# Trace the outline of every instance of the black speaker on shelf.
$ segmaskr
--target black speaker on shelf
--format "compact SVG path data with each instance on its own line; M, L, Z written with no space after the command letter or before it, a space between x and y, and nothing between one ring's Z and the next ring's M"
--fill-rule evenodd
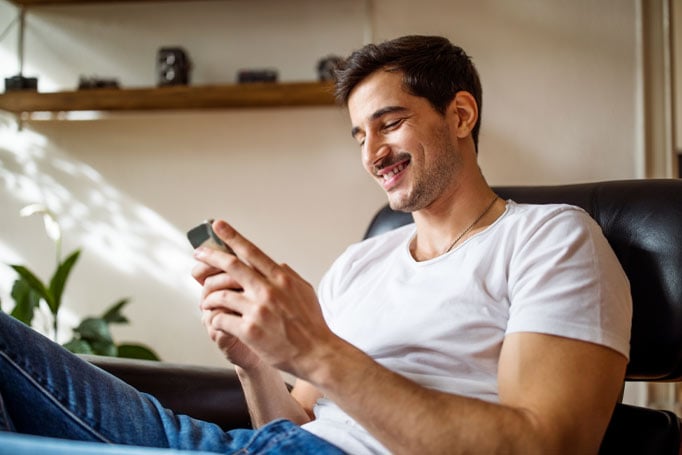
M37 78L33 77L26 77L20 74L11 77L5 78L5 91L8 92L25 90L30 91L37 91L38 82Z
M188 85L190 81L191 62L185 50L180 47L163 47L159 49L157 56L157 64L158 86Z

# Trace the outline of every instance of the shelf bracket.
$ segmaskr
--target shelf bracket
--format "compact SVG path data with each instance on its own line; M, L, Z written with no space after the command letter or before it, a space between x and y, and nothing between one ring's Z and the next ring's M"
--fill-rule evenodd
M18 36L17 55L19 76L23 76L25 47L24 43L25 31L25 20L26 8L21 5L19 13Z

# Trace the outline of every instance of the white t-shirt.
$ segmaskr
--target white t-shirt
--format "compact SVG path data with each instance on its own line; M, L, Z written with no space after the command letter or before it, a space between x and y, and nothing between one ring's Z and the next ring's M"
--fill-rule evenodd
M497 369L502 343L506 334L516 332L538 332L587 341L609 347L628 357L632 307L629 284L618 261L597 224L582 209L565 205L527 205L508 201L505 213L492 225L463 242L447 254L422 262L415 261L408 250L416 227L411 224L351 246L337 260L321 282L318 294L326 321L335 333L368 354L379 363L425 387L493 402L498 402ZM330 400L323 398L315 406L316 419L303 427L352 454L387 453L385 448Z

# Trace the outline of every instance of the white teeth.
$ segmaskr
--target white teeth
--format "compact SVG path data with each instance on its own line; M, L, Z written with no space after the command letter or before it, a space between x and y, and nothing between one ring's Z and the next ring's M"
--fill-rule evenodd
M384 180L387 180L391 178L403 170L404 170L405 166L404 164L400 164L390 171L383 175Z

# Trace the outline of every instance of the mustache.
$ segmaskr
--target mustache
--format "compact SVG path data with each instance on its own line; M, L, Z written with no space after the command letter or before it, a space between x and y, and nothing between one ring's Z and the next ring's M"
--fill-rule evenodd
M385 168L393 165L402 161L411 160L411 155L406 152L401 152L396 154L388 156L384 158L379 162L374 164L372 168L374 173L375 174Z

